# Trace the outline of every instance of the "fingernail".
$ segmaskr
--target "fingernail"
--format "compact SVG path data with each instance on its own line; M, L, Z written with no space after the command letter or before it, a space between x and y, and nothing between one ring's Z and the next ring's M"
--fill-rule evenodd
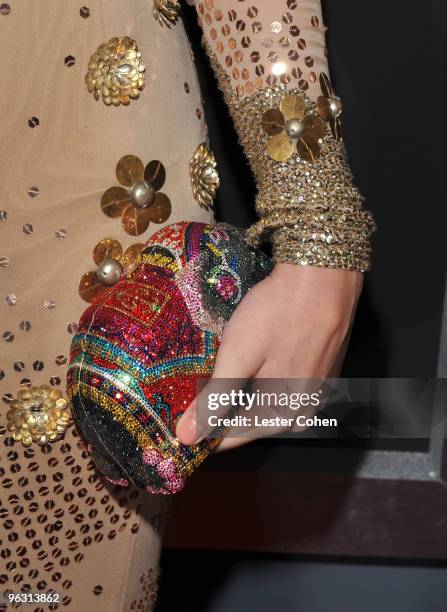
M195 443L196 433L196 423L194 418L182 417L177 425L176 431L180 433L176 435L180 437L182 443L190 445Z

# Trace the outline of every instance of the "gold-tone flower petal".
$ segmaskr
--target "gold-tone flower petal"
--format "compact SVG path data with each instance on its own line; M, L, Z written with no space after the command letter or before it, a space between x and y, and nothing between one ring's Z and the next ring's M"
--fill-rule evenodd
M281 134L275 135L270 138L267 144L267 151L269 155L273 160L278 161L285 161L293 154L294 148L292 141L288 138L286 134L282 133Z
M107 290L107 287L100 284L98 280L95 272L88 272L82 276L79 285L79 294L81 298L85 301L90 303L97 297Z
M284 127L285 123L285 118L282 112L278 109L268 109L263 115L261 119L261 127L267 134L271 135L275 135L281 133Z
M328 121L331 115L330 110L329 99L324 96L319 96L316 103L317 110L320 116L324 121Z
M151 207L139 209L132 205L130 205L124 212L122 218L122 224L126 232L131 235L136 236L145 232L149 226L150 222L150 214L149 212Z
M123 252L122 246L116 239L106 238L97 243L94 249L93 256L94 262L98 265L107 258L119 259Z
M165 222L169 218L172 209L170 200L165 194L157 191L154 204L148 209L150 216L150 220L155 223L159 224Z
M305 140L309 137L313 139L317 140L321 138L325 135L326 131L325 125L319 116L315 115L308 115L303 119L304 127L304 132L303 137Z
M141 243L135 243L127 248L120 259L120 263L121 263L124 269L126 275L130 273L135 266L139 264L140 256L141 252L145 245Z
M133 155L126 155L119 160L116 169L116 176L121 185L129 187L133 185L136 182L143 180L144 176L144 166L141 160L137 157Z
M165 182L166 176L166 171L164 165L160 161L156 160L151 160L147 165L144 172L144 178L147 182L151 183L152 187L157 191L161 189Z
M300 158L311 163L315 162L318 158L320 154L320 147L317 141L309 136L305 138L301 138L297 143L297 151Z
M44 384L43 384L38 387L35 388L35 393L37 396L40 395L44 398L45 398L51 395L52 390L53 390L51 386Z
M178 14L180 9L180 3L176 0L154 0L153 7L153 15L157 22L162 26L164 25L170 28L171 25L176 23L178 18Z
M319 80L322 93L324 97L329 98L333 95L333 92L329 77L324 73L320 73L320 75Z
M114 186L107 190L103 195L101 199L101 208L105 215L112 218L116 218L121 216L124 210L130 204L128 191L123 187Z
M17 394L18 399L21 400L25 400L31 398L31 393L29 389L21 389Z
M329 121L330 128L333 135L336 140L340 140L342 136L342 130L340 117L331 117Z
M286 119L291 119L295 118L299 119L303 119L305 115L306 109L306 105L304 101L300 96L294 94L290 94L283 97L280 103L280 109Z

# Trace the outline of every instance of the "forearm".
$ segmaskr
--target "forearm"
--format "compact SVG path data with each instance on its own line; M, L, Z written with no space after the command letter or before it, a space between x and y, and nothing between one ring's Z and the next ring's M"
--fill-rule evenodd
M242 144L255 176L258 190L255 204L261 220L248 231L249 238L254 244L267 237L273 241L275 261L365 271L369 266L369 239L373 224L370 214L363 210L362 197L353 183L341 137L340 102L333 92L329 82L320 0L302 0L299 4L293 0L283 3L260 0L255 7L233 0L215 0L213 4L197 2L196 6L204 34L204 40Z

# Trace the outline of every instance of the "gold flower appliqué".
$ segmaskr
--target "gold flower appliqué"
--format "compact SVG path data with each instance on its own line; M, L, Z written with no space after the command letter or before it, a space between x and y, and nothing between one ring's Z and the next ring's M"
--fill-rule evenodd
M333 136L339 141L341 138L341 121L340 116L342 112L342 104L340 99L334 93L329 78L325 73L320 73L320 85L323 95L318 97L316 105L317 105L317 110L320 116L324 121L328 122Z
M319 116L309 111L303 98L294 94L284 95L281 100L279 109L268 109L261 118L261 127L270 137L267 143L267 152L274 161L287 161L295 152L301 158L309 162L315 161L320 156L320 140L326 133L325 125Z
M215 195L220 185L220 180L216 168L217 164L214 155L211 150L207 147L206 143L201 143L195 151L190 163L190 172L191 184L194 198L202 208L209 210L212 206Z
M158 224L165 222L169 217L172 209L170 199L163 193L159 191L164 185L166 178L166 172L163 164L157 160L150 161L145 167L138 157L131 155L127 155L119 160L116 169L116 176L121 186L115 186L108 189L103 195L101 201L101 207L105 215L114 218L121 217L123 227L128 234L135 236L139 235L146 231L151 222Z
M112 38L106 43L101 44L89 60L87 73L85 77L88 90L98 101L102 95L103 103L109 106L129 105L131 100L138 98L145 85L145 66L135 40L126 36L120 38L116 37Z
M106 238L97 243L93 252L93 260L97 266L96 270L85 273L80 280L79 289L79 293L82 299L90 303L96 298L104 293L111 287L116 284L121 277L129 274L137 265L141 251L144 246L143 244L134 244L130 246L124 251L119 241L110 238Z
M180 2L177 0L154 0L153 7L153 13L154 17L158 23L162 26L166 26L169 28L176 23L178 19L178 15L180 8Z
M21 441L25 447L29 446L34 442L41 445L58 440L62 437L72 421L71 415L68 409L68 403L59 389L54 389L46 385L42 385L20 390L17 394L17 398L13 400L7 413L7 427L16 441Z

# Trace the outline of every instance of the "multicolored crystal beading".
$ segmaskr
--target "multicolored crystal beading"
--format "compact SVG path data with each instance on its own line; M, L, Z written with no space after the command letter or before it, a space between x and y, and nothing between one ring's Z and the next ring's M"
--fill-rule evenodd
M68 394L72 402L73 417L97 467L112 482L126 486L131 483L152 493L171 494L181 490L186 478L220 442L225 431L219 429L195 446L181 445L175 437L176 423L197 393L198 387L212 374L216 354L224 324L247 291L271 271L271 262L267 257L248 246L242 231L227 225L210 225L186 222L167 226L152 236L141 252L139 266L95 298L80 320L78 331L73 340L68 378Z

